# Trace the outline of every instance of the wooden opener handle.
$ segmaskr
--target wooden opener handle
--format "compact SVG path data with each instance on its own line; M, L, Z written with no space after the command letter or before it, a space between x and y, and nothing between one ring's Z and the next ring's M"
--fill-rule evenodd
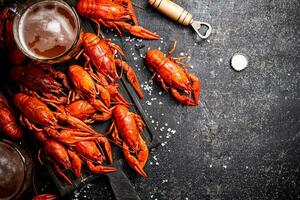
M192 16L193 15L177 4L169 0L148 0L148 3L156 9L170 18L175 21L178 22L183 25L187 26L191 24L193 20Z

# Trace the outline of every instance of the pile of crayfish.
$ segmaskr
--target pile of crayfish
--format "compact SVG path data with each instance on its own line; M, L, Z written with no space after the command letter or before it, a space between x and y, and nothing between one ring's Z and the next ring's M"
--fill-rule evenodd
M29 60L17 47L13 39L12 28L12 20L7 8L0 15L0 43L8 50L8 58L13 66L10 70L10 77L18 86L18 92L13 95L13 102L20 114L19 118L8 103L4 96L0 93L0 131L13 139L20 139L23 134L22 126L29 130L33 139L39 143L38 159L42 164L46 161L50 163L61 178L68 184L72 184L70 174L65 172L72 172L73 176L81 177L83 165L91 172L96 174L113 172L118 169L108 165L113 163L112 145L120 147L128 163L139 175L146 177L147 175L144 169L148 159L149 151L141 133L145 124L139 115L130 111L132 105L118 90L119 86L118 81L125 73L128 81L141 99L144 98L138 79L133 69L126 61L126 56L120 47L107 39L100 39L100 24L114 28L122 35L121 28L136 36L147 39L159 39L158 35L138 25L131 1L127 0L79 0L77 4L76 9L79 14L92 20L98 25L98 35L86 32L81 34L82 48L74 59L84 58L84 65L73 64L69 66L65 66L66 70L61 71L49 64ZM200 90L200 81L196 76L187 72L182 66L187 66L180 61L185 57L171 57L176 46L176 42L166 57L160 50L147 50L145 61L150 70L166 91L170 91L177 101L185 105L194 106L198 105ZM95 130L90 126L94 123L100 123L110 121L111 125L105 134ZM55 196L41 195L35 199L55 199Z
M41 146L38 155L39 160L42 164L46 160L51 163L55 170L68 184L72 184L71 178L64 172L71 171L76 177L80 177L83 163L92 173L109 173L117 170L113 167L104 164L113 162L111 147L112 143L121 148L129 165L142 176L147 176L144 170L148 157L148 148L141 134L143 130L144 123L140 116L129 110L132 104L128 102L118 90L119 85L116 81L121 78L119 71L127 75L128 80L141 98L144 97L136 75L131 67L124 60L115 59L114 50L125 56L120 47L107 40L102 40L94 34L85 32L82 36L83 40L83 49L78 53L77 60L82 54L86 60L83 66L75 64L66 67L64 72L59 70L48 64L32 61L27 64L13 66L10 71L10 77L20 88L13 98L14 105L20 112L19 122L30 131ZM96 122L100 123L111 119L111 125L107 133L101 133L93 129L90 125Z

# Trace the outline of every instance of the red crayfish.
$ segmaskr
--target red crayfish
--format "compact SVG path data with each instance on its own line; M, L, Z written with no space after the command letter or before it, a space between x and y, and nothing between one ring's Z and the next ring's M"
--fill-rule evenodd
M123 152L127 161L131 167L137 171L141 176L147 176L143 169L147 161L149 153L147 146L141 135L141 133L143 130L144 123L139 115L136 114L129 111L127 107L123 105L117 105L114 107L113 114L114 120L109 130L112 131L112 136L114 140L117 144L121 144L123 148ZM130 154L132 153L136 154L137 158ZM121 136L121 140L119 136Z
M111 113L108 113L104 112L100 114L98 112L96 108L87 101L85 100L80 99L78 100L73 102L68 105L64 108L66 113L83 121L88 124L92 123L95 121L106 121L110 119L111 117Z
M75 91L81 98L85 99L91 104L98 110L103 112L107 112L109 113L108 107L110 106L110 95L108 91L102 85L95 83L93 79L89 74L88 72L84 70L82 66L76 65L71 65L68 69L68 73L69 77L75 88ZM101 100L97 97L100 96Z
M63 143L72 144L77 142L97 139L100 135L90 127L80 120L65 113L56 112L52 112L45 104L36 98L27 95L23 93L17 93L14 97L14 103L17 108L21 111L22 115L20 116L20 120L23 125L28 127L31 130L38 132L44 131L50 136L54 138ZM59 124L59 122L63 122L68 124L74 128L65 127Z
M91 62L95 68L98 74L98 79L102 75L107 78L112 82L119 78L116 68L117 66L127 73L127 79L136 91L140 97L140 99L144 97L141 89L136 75L133 69L125 62L119 59L114 58L115 55L114 50L115 50L124 56L124 54L119 46L110 42L109 40L102 40L96 35L92 33L84 33L82 37L83 37L83 45L84 49L77 55L79 56L83 51L86 58L85 68L89 68L87 66L91 60Z
M97 174L104 173L108 173L116 171L117 169L113 167L107 166L103 166L102 164L105 159L104 153L101 147L102 146L97 145L97 142L98 143L102 144L105 150L105 151L110 163L112 163L112 155L110 143L106 137L100 137L95 141L85 141L76 143L74 149L83 161L85 161L90 171ZM99 146L101 150L99 150L97 146Z
M22 65L15 66L11 69L10 74L11 78L19 84L21 88L21 91L25 92L31 95L36 97L45 102L50 102L58 104L63 104L67 103L67 98L64 92L65 89L71 89L67 78L65 74L53 68L51 65L32 61L29 65L25 66L20 66ZM60 95L59 97L56 95ZM57 82L60 81L61 83Z
M77 12L81 15L88 18L92 19L98 26L98 33L100 29L100 24L104 25L104 26L113 28L117 30L120 35L123 35L119 27L124 29L133 35L143 38L148 39L160 39L159 35L156 34L138 25L138 23L134 11L131 0L78 0L76 7ZM134 26L124 21L128 21L132 19Z
M62 166L64 170L71 170L75 172L76 177L79 177L81 173L81 161L78 155L74 152L66 148L66 147L55 140L50 138L42 131L38 132L35 132L35 137L41 144L42 142L42 149L39 150L38 157L41 163L43 164L43 163L41 159L42 152L44 156L44 157L53 164L54 168L59 175L69 184L73 184L72 183L69 178L63 171L61 168Z
M194 75L189 73L178 65L179 64L184 65L179 60L183 58L170 57L176 47L176 40L174 46L169 52L167 58L161 51L157 50L151 50L147 51L146 56L146 63L148 66L150 71L154 72L153 77L157 76L157 79L161 84L165 91L168 91L170 87L173 96L181 103L187 105L194 106L198 105L200 90L200 82L198 78ZM180 94L179 91L183 92L190 95L193 94L194 100L190 97Z
M16 117L12 109L3 95L0 92L0 131L7 135L9 137L15 139L19 139L23 136L23 132L21 127L16 121Z

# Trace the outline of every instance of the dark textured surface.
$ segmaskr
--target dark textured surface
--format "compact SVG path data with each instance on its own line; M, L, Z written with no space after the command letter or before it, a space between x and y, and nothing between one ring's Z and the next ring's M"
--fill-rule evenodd
M154 41L142 41L123 36L124 50L128 56L129 63L134 67L143 86L145 94L143 105L156 128L156 134L163 144L153 151L146 168L149 178L130 177L142 199L300 199L299 175L300 159L300 87L299 83L300 63L300 6L298 0L252 0L240 1L236 0L220 1L207 0L203 1L196 0L184 1L175 1L194 13L194 18L209 22L214 28L212 36L206 41L197 41L194 33L189 27L185 28L172 22L147 6L146 1L134 1L146 9L135 8L140 24L160 34L164 40ZM151 74L144 66L143 59L135 48L135 44L143 43L147 46L139 52L143 55L148 48L161 48L165 53L170 49L175 38L178 42L178 47L174 54L186 53L192 57L187 62L194 67L191 71L200 77L202 84L201 105L197 107L184 107L175 102L156 82L149 81ZM96 180L68 197L70 199L114 199L109 186L105 181ZM250 58L250 66L240 73L231 70L229 63L231 56L237 52L246 53Z

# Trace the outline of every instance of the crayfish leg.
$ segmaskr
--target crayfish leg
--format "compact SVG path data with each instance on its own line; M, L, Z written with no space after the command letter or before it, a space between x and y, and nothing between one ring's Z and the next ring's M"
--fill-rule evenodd
M109 91L106 88L99 84L96 85L97 90L99 93L101 99L107 107L110 107L110 101L111 103L110 97L111 99Z
M113 158L112 153L111 146L108 139L105 137L99 137L97 141L103 145L106 153L108 157L110 163L114 162L113 161Z
M143 128L145 125L144 121L141 119L140 115L132 113L136 123L138 127L140 134L143 130Z
M177 40L175 40L173 46L168 53L167 57L171 57L171 56L175 50L177 45Z
M60 120L66 122L72 126L79 129L79 130L90 133L95 134L99 134L96 131L89 126L85 124L85 123L78 119L72 116L65 114L54 112L53 114Z
M79 177L81 174L82 162L79 156L74 152L70 150L68 150L68 153L71 160L72 166L74 172L76 177Z
M58 165L58 164L53 163L54 168L56 171L66 182L67 183L70 185L74 184L71 182L71 181L64 173L60 168Z
M91 122L97 121L98 122L106 121L110 119L112 116L112 114L110 113L104 113L100 114L96 113L93 115L92 114L90 121L91 119Z
M118 131L115 125L115 122L113 122L109 129L108 133L109 131L109 133L112 132L112 137L115 144L120 145L121 145L121 141L122 141L119 136Z
M167 87L163 79L160 75L157 75L157 79L159 83L160 82L163 88L167 93L169 89L168 85Z
M87 161L88 168L94 173L99 174L105 173L109 173L117 171L117 169L113 167L108 166L96 165L93 164L92 161Z

